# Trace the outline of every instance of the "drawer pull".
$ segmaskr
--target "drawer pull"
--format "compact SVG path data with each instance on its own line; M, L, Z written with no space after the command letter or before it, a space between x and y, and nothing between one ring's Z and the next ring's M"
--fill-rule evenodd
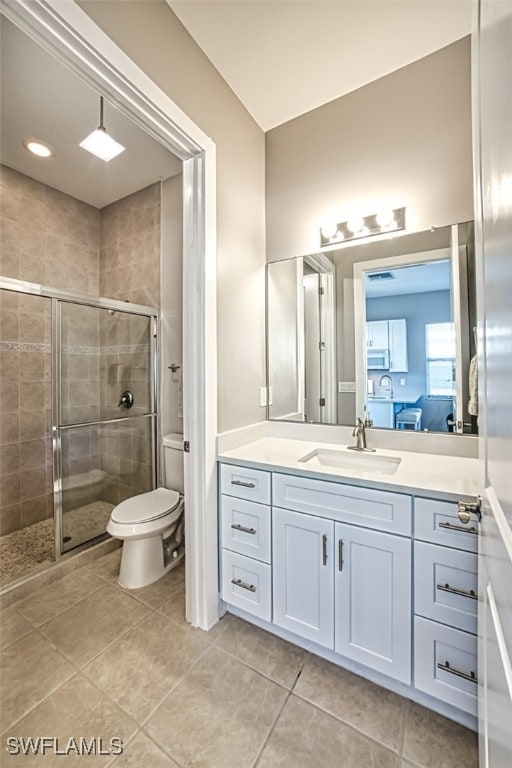
M246 482L238 480L232 480L231 483L232 485L245 487L246 488L255 488L255 483L251 482Z
M446 583L443 585L437 583L437 588L438 590L447 592L472 599L477 600L479 596L472 590L468 591L453 587Z
M324 567L327 563L327 536L325 533L322 537L322 560Z
M256 529L243 526L242 525L233 523L232 525L231 523L231 528L239 531L253 535L257 533Z
M440 522L438 527L448 529L454 531L467 533L471 534L478 535L478 530L474 527L468 528L447 522Z
M478 679L476 673L472 671L469 674L465 672L459 670L450 666L450 664L447 660L445 663L438 663L437 666L438 669L442 670L461 678L478 684Z
M236 586L240 587L254 593L255 591L256 593L256 588L253 584L248 584L240 579L232 579L230 582Z

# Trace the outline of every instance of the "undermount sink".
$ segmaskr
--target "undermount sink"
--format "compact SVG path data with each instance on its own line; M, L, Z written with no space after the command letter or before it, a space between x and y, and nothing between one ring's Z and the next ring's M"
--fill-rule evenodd
M395 457L367 452L362 451L360 452L356 451L352 452L347 449L342 450L326 449L315 449L298 460L311 466L325 466L342 469L352 469L378 473L383 474L394 474L397 470L401 461L400 457Z

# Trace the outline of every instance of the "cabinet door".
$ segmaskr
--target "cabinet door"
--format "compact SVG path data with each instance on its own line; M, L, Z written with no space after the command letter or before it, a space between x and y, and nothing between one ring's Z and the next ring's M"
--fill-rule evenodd
M395 320L389 320L389 335L390 363L389 372L408 372L407 337L406 319L397 319Z
M380 402L368 399L367 404L367 408L370 414L374 427L390 428L394 428L394 404L391 402Z
M367 346L372 348L381 349L389 349L388 323L387 319L380 321L367 321Z
M334 546L334 522L322 518L277 508L272 509L273 554L273 621L277 625L331 649L334 641L334 589L333 568Z
M411 683L411 541L405 538L348 525L335 523L337 558L335 573L335 651L407 684Z

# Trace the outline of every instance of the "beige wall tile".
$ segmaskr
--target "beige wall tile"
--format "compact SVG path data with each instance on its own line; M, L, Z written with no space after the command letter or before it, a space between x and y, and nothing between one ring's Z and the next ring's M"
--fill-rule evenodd
M9 412L5 413L0 416L0 443L1 445L16 443L19 441L19 415L17 411L13 412Z
M21 504L18 503L7 506L2 505L0 509L0 535L8 534L21 528Z
M5 477L20 472L20 453L18 444L11 444L0 447L0 477Z

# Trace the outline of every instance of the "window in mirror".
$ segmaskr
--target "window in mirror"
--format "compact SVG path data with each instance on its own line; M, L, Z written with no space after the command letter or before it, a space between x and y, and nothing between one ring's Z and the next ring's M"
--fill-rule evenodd
M455 387L455 331L453 323L433 323L425 325L426 339L426 369L427 397L451 398L456 394Z

